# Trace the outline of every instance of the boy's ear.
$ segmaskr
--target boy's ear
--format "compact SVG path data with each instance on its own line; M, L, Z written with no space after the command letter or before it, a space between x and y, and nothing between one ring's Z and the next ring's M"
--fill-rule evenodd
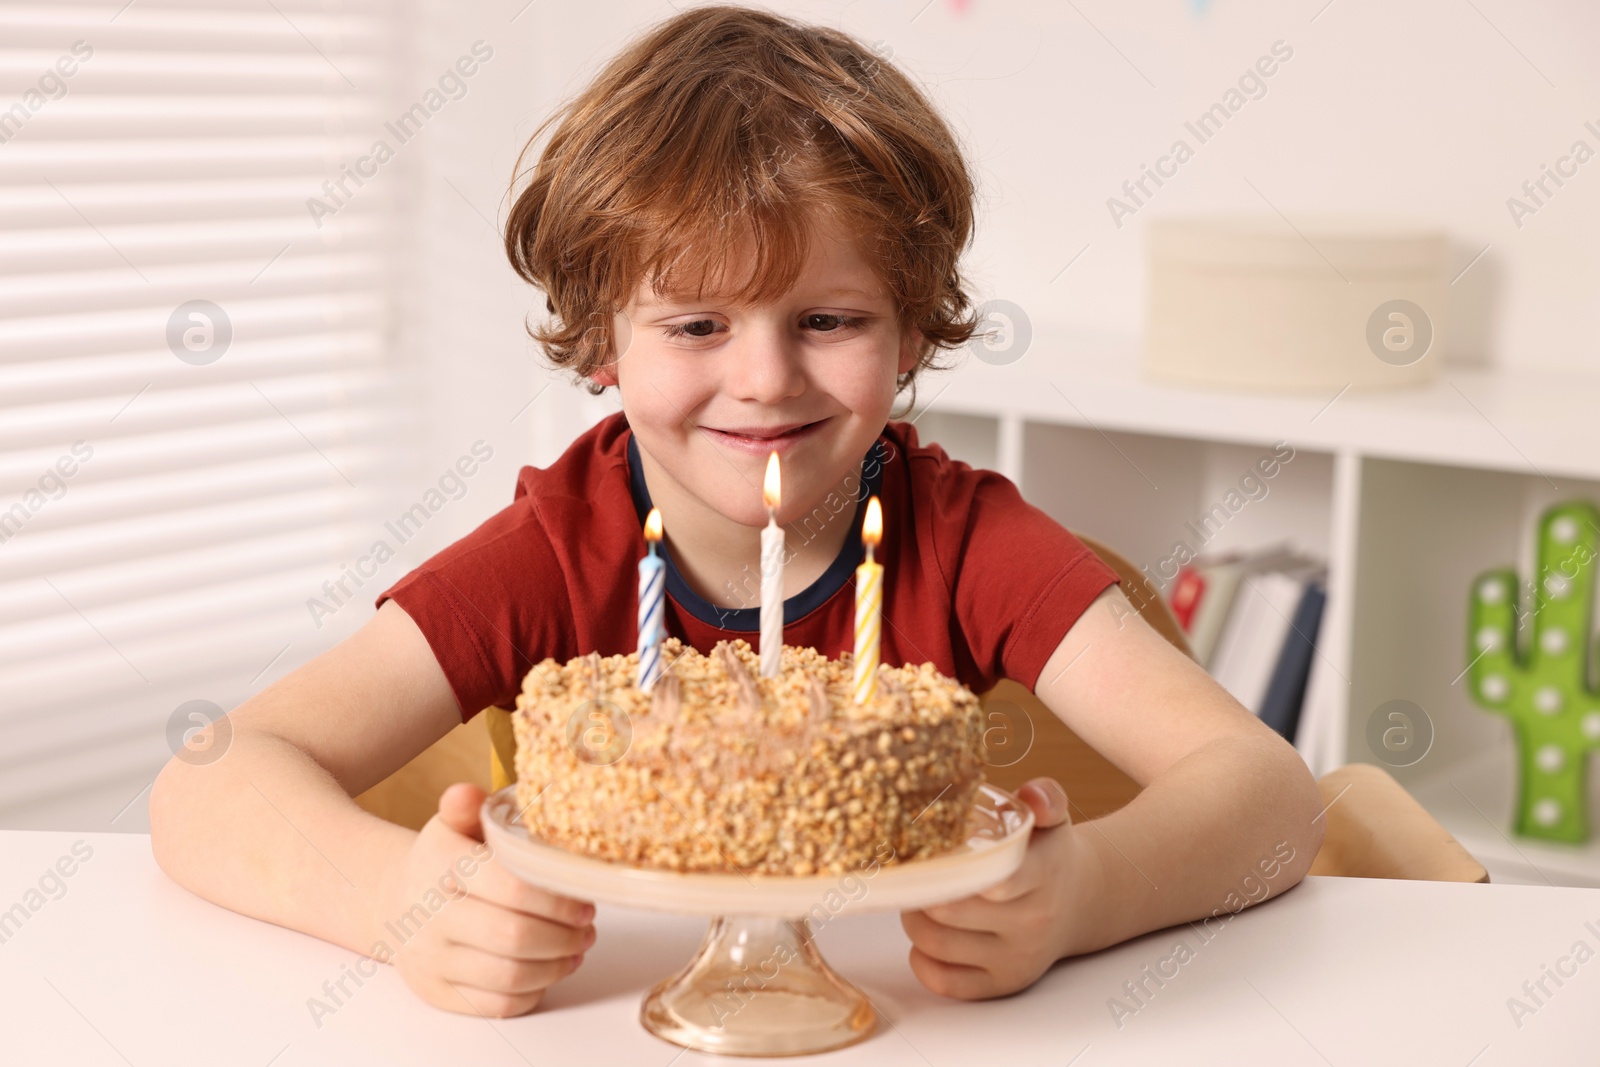
M590 373L587 377L592 381L600 385L608 387L617 385L618 381L613 365L606 365Z
M925 345L925 339L918 329L913 328L907 332L903 338L897 366L897 375L903 375L911 371L917 364Z

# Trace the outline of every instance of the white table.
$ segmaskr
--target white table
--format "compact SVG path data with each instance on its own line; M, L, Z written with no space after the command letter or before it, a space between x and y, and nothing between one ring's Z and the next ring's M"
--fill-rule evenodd
M1058 965L1026 993L997 1001L965 1003L935 997L917 983L906 962L909 945L894 914L840 914L821 928L818 941L831 965L866 991L888 1022L865 1043L815 1060L827 1063L956 1067L998 1062L1008 1065L1188 1064L1447 1067L1600 1063L1600 956L1564 968L1577 971L1517 1027L1506 1003L1581 940L1600 951L1600 890L1312 878L1275 900L1241 913L1206 943L1187 925ZM601 906L598 941L578 974L560 984L532 1016L490 1021L438 1011L419 1001L389 967L380 967L332 1016L315 1023L306 1002L359 957L335 946L215 907L171 882L156 866L145 835L0 832L0 911L42 900L25 896L77 841L94 852L64 882L65 892L0 933L0 1063L7 1065L269 1065L646 1065L796 1061L718 1060L663 1043L637 1025L638 1002L647 987L685 964L704 931L704 921ZM1195 954L1119 1029L1107 1002L1182 939Z

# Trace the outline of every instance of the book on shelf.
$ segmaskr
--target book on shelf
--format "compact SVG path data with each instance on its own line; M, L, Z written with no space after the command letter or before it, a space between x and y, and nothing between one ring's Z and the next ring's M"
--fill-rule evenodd
M1192 652L1201 664L1209 667L1242 579L1246 575L1279 566L1291 565L1298 559L1286 545L1275 545L1249 553L1236 552L1207 559L1203 557L1181 568L1169 595L1169 603L1186 631Z
M1231 695L1289 741L1294 739L1326 598L1324 566L1318 561L1294 553L1283 545L1198 561L1184 568L1173 585L1170 598L1183 604L1191 646L1197 658Z
M1326 602L1325 575L1317 574L1305 582L1280 654L1265 693L1259 714L1263 721L1292 743L1295 739L1315 652L1315 645Z
M1182 629L1192 635L1192 627L1195 610L1207 589L1206 579L1199 569L1190 565L1184 565L1179 571L1169 597L1169 606Z

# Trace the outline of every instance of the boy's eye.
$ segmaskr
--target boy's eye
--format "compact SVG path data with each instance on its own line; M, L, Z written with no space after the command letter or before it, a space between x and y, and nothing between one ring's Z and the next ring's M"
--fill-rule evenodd
M667 326L667 337L672 338L708 338L718 325L709 318L697 318L692 322L686 322L681 325ZM699 333L700 326L711 326L705 333Z
M859 318L852 318L848 315L829 315L820 313L815 315L806 315L806 321L822 333L833 333L838 330L847 330L853 326L861 325ZM831 325L815 326L819 319Z
M805 329L820 332L831 332L861 326L863 319L840 314L826 313L813 313L803 317L802 324ZM707 338L717 333L721 325L717 320L705 319L665 326L665 332L670 338Z

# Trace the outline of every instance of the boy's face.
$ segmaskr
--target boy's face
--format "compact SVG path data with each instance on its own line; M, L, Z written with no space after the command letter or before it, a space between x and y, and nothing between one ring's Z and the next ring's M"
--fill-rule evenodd
M808 257L791 290L772 302L740 306L716 295L656 296L645 284L615 321L619 360L593 378L619 387L622 405L644 455L652 492L665 504L683 492L730 520L753 527L767 521L761 490L769 452L779 452L782 477L781 524L797 520L826 498L857 465L884 426L896 392L896 376L913 368L917 358L916 334L901 336L892 299L843 227L821 221L813 228ZM661 474L671 483L657 486Z

